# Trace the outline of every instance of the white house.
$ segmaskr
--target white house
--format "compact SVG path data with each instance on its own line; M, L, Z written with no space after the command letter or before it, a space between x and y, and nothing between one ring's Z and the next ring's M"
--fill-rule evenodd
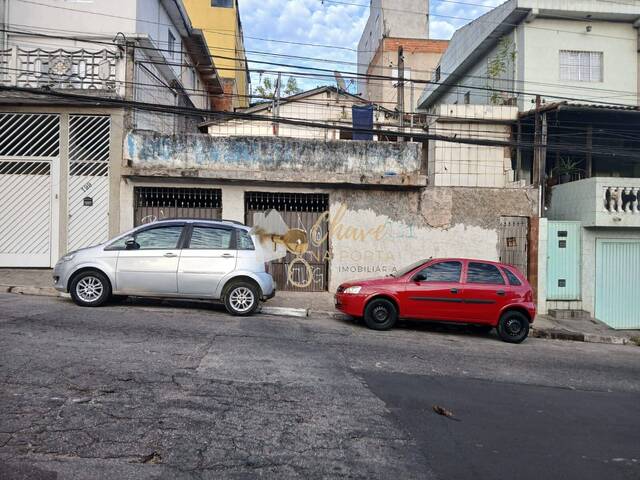
M0 215L0 266L51 267L64 252L103 241L120 231L119 213L124 131L131 128L148 129L166 133L195 131L202 118L179 116L130 108L124 103L114 105L100 99L143 102L161 106L209 109L210 96L223 91L202 32L193 29L181 0L111 0L107 2L65 2L44 0L37 2L8 1L0 13L4 29L0 52L0 202L4 207ZM34 89L32 94L19 89Z

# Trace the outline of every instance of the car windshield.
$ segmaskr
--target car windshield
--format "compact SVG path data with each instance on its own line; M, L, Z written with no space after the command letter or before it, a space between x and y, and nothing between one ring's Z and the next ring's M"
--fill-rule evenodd
M397 271L397 272L391 274L391 276L396 277L400 277L410 272L411 271L427 262L430 259L423 259Z

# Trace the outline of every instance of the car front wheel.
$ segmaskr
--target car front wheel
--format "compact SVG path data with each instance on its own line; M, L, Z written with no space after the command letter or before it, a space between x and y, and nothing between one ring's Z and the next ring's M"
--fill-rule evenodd
M386 299L374 299L365 307L364 318L365 324L370 328L376 330L387 330L392 328L395 324L397 320L398 314L396 307L392 302Z
M501 317L497 329L499 337L504 341L510 343L521 343L527 338L529 331L529 320L525 315L517 311L506 311Z
M259 305L259 294L256 286L248 282L239 281L241 282L235 282L228 287L224 296L224 303L227 310L230 314L238 316L246 316L255 312Z
M109 281L105 275L97 271L85 271L74 277L70 286L70 294L74 302L79 306L92 307L102 306L109 298L111 294L111 289Z

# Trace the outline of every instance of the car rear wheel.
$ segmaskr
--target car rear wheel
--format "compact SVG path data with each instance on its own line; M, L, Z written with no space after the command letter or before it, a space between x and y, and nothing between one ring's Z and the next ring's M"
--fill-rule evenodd
M96 271L85 271L75 276L72 281L70 287L70 294L74 302L79 306L92 307L102 306L109 298L111 294L111 287L108 279L103 273Z
M529 320L525 315L517 311L506 311L501 317L497 329L499 337L504 341L510 343L520 343L527 338L529 331Z
M230 314L238 316L245 316L250 315L255 312L259 305L259 295L257 287L251 283L244 281L239 281L231 284L226 290L224 297L224 303L227 310Z
M396 323L398 315L397 309L393 303L386 299L374 299L366 306L364 314L364 320L367 327L376 330L387 330L392 328Z

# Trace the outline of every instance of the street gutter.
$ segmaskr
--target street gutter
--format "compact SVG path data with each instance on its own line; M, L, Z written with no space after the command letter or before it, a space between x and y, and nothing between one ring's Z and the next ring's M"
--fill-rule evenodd
M545 328L538 327L534 324L531 328L530 335L535 338L603 344L620 345L635 344L627 338L614 336L591 334L563 329ZM280 307L273 307L263 306L260 311L262 314L303 318L313 315L327 316L331 318L343 320L350 317L338 312L318 311L298 308ZM52 287L44 287L0 284L0 293L7 293L40 296L45 296L71 298L68 293L59 292Z

